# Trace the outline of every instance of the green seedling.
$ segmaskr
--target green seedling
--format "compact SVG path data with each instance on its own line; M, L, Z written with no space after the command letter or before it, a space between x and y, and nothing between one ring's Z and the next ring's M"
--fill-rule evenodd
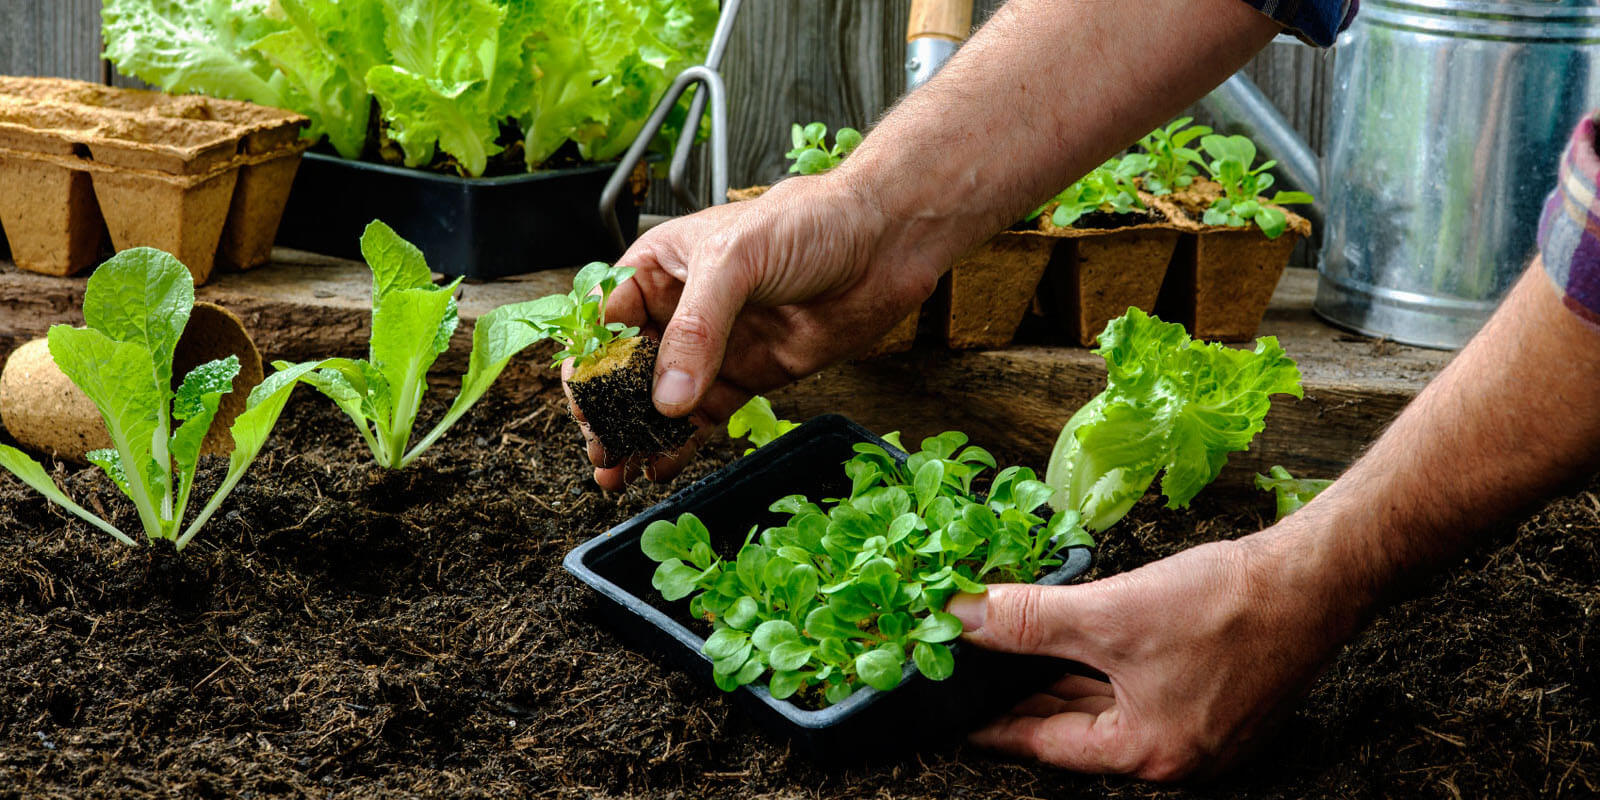
M542 338L518 320L551 306L550 298L502 306L476 320L468 370L463 376L460 390L442 419L415 445L408 450L420 404L427 389L427 372L439 355L446 350L459 321L454 293L460 279L443 286L435 285L422 252L380 221L370 222L361 239L361 250L373 274L371 329L368 359L337 358L297 365L275 362L278 369L305 369L304 380L330 398L355 423L378 464L391 470L409 466L447 431L484 395L515 354Z
M1264 202L1261 198L1276 180L1268 171L1277 163L1270 160L1252 167L1257 152L1255 144L1248 137L1209 135L1202 138L1202 148L1210 159L1206 166L1213 179L1222 187L1223 196L1218 198L1204 211L1203 220L1206 224L1245 227L1253 221L1267 238L1275 239L1285 231L1287 218L1283 210L1275 206L1314 203L1314 199L1309 193L1298 191L1280 191Z
M1197 167L1204 166L1204 160L1198 151L1188 146L1197 139L1212 133L1212 128L1202 125L1190 125L1193 117L1182 117L1161 128L1157 128L1140 140L1139 145L1151 160L1147 170L1142 177L1142 188L1154 195L1167 195L1177 189L1189 186L1199 174Z
M520 321L533 330L539 339L552 338L563 346L554 357L553 365L557 365L569 358L574 359L574 367L580 367L601 357L608 346L614 342L638 336L639 328L613 322L605 322L607 305L614 290L634 274L634 268L609 265L603 262L592 262L575 274L572 291L566 294L551 295L528 304Z
M746 456L797 427L798 423L780 419L776 417L768 400L760 395L754 397L730 417L727 424L727 430L731 439L745 438L752 446L743 452Z
M1256 475L1254 481L1256 488L1276 494L1276 520L1281 520L1298 510L1332 484L1332 479L1296 479L1283 466L1272 466L1268 475Z
M147 540L169 540L181 551L216 511L265 444L302 370L274 373L250 393L246 408L230 426L233 445L225 478L204 507L183 527L203 440L241 367L236 355L201 364L184 376L176 391L172 388L174 352L194 305L193 281L188 270L174 257L157 249L137 248L121 252L97 268L87 283L83 304L84 328L56 324L48 331L48 347L55 364L97 406L114 447L87 454L134 504ZM65 496L39 463L15 448L0 445L0 464L59 506L126 544L136 545L135 539Z
M1133 154L1124 157L1111 159L1059 193L1051 200L1028 216L1026 220L1033 220L1047 210L1051 211L1050 221L1054 226L1062 228L1069 227L1086 215L1098 211L1117 214L1125 214L1146 211L1135 179L1150 169L1153 161L1148 155Z
M707 528L691 514L650 524L640 543L646 555L659 562L652 583L668 601L689 598L689 612L714 627L703 648L719 686L728 691L763 679L774 698L820 695L826 703L839 703L863 685L886 691L900 684L908 661L924 676L941 681L954 673L954 659L946 643L961 635L961 622L942 610L956 592L982 592L988 582L1029 582L1060 561L1055 555L1066 546L1093 544L1074 512L1041 514L1051 490L1027 468L1010 467L995 475L986 498L974 494L973 482L996 465L992 456L957 431L924 440L921 448L902 463L878 445L859 444L843 469L852 482L849 496L817 501L796 494L776 501L770 510L789 515L784 525L751 531L731 561L716 555Z
M792 149L786 153L786 158L794 161L788 172L804 175L813 175L823 173L835 167L859 145L863 138L861 133L854 128L846 127L840 128L834 135L834 144L830 148L826 142L827 128L822 122L812 122L802 127L799 123L793 123L791 130Z
M1104 358L1108 373L1107 388L1073 415L1065 425L1050 457L1046 481L1054 491L1050 504L1058 510L1079 512L1087 530L1100 532L1122 518L1160 475L1169 507L1181 508L1218 475L1229 453L1247 449L1255 434L1263 429L1272 393L1303 397L1298 369L1272 336L1259 338L1253 351L1191 340L1184 328L1131 307L1125 315L1109 323L1099 338L1100 347L1095 352Z

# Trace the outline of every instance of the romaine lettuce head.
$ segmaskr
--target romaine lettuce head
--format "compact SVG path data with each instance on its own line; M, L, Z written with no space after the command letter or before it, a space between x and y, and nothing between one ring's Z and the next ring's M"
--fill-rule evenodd
M1272 394L1303 396L1298 369L1272 336L1258 339L1254 351L1191 340L1181 325L1165 322L1134 308L1107 325L1096 352L1107 361L1108 387L1076 413L1064 427L1050 460L1046 481L1055 491L1050 502L1055 509L1080 511L1085 528L1098 532L1119 521L1162 472L1161 489L1171 508L1183 507L1220 473L1229 453L1247 449L1255 434L1262 430Z

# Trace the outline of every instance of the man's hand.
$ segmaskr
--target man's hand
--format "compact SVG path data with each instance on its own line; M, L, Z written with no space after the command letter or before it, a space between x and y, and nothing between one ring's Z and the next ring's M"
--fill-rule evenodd
M967 641L996 650L1047 655L1086 664L1109 677L1109 682L1071 674L971 736L974 743L1078 771L1132 774L1146 779L1167 780L1218 772L1239 756L1255 735L1304 692L1323 664L1358 624L1359 592L1330 596L1330 573L1310 566L1311 548L1289 543L1298 533L1279 528L1239 540L1204 545L1111 578L1077 586L996 585L984 595L959 595L948 609L963 620Z
M723 421L753 394L778 387L866 349L931 294L948 254L922 259L898 240L899 226L837 176L785 180L759 199L716 207L660 225L644 234L617 263L637 268L636 275L613 293L608 309L610 320L638 326L661 339L653 397L658 410L669 416L690 415L702 426ZM641 468L654 480L672 476L686 459L688 451L623 462L604 452L584 428L599 485L617 490Z

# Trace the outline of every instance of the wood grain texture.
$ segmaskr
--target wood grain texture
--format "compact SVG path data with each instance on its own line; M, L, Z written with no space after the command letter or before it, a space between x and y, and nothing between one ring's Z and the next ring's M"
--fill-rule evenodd
M99 10L101 0L3 0L4 10L0 17L0 74L54 76L101 82L105 77L100 51Z
M1040 467L1069 415L1104 386L1102 360L1086 348L1028 345L985 351L947 351L925 341L910 352L867 361L838 365L772 394L774 404L785 417L801 419L823 412L841 412L878 431L902 430L911 442L946 429L961 429L1008 460ZM1332 476L1349 463L1448 360L1452 354L1400 346L1343 333L1314 318L1310 309L1316 275L1304 270L1290 270L1280 285L1260 332L1275 335L1302 369L1306 398L1276 398L1267 429L1250 451L1233 456L1225 480L1239 483L1277 463L1309 476ZM297 361L336 355L364 357L368 332L371 275L364 265L279 249L273 263L247 272L222 274L196 291L197 298L217 303L240 315L266 359ZM0 358L57 323L79 324L84 278L54 278L22 272L0 261ZM461 327L434 369L446 383L465 367L474 319L496 306L569 288L572 270L555 270L492 283L465 285L460 303ZM515 380L541 383L553 378L538 362L548 347L526 356Z
M934 36L963 42L970 34L972 29L973 0L912 0L906 31L907 42L919 36Z

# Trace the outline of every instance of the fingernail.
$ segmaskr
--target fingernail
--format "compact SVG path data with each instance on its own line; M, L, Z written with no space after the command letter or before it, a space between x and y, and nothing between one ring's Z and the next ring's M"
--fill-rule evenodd
M961 593L952 598L947 606L947 612L957 617L962 622L964 632L971 632L980 629L986 620L987 602L987 595Z
M654 400L657 405L675 407L687 404L692 401L694 384L693 379L687 372L677 369L669 369L657 379L654 391Z

